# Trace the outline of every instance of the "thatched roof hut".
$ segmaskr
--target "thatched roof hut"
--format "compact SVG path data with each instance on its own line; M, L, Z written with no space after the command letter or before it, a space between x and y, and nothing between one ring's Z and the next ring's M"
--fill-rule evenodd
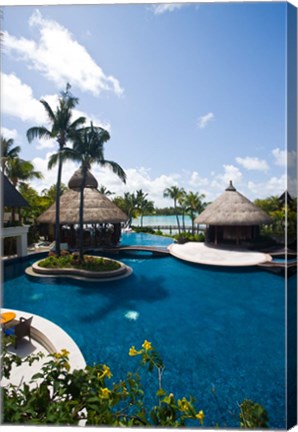
M94 176L88 171L87 178L84 190L84 224L95 224L108 223L115 224L127 221L129 217L108 198L97 190L98 183ZM60 221L61 225L65 224L72 225L79 223L80 193L80 187L82 179L80 168L74 174L69 181L68 185L70 189L65 192L60 198ZM54 203L42 214L38 217L37 221L40 223L55 224L55 218L56 204Z
M195 223L200 224L206 224L208 228L207 240L215 243L232 240L238 243L242 240L249 240L256 237L258 233L259 225L263 224L267 224L271 222L270 217L262 210L237 191L230 180L230 186L195 219Z

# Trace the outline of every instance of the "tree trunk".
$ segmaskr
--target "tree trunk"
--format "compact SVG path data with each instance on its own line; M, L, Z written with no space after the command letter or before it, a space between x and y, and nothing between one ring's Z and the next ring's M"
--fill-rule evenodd
M56 204L55 225L55 250L57 255L60 256L60 192L61 186L62 166L62 160L59 153L58 171L57 180L56 200Z
M87 171L83 168L83 172L82 183L80 189L80 199L79 220L79 246L80 262L81 264L84 260L84 240L83 236L84 232L83 228L84 220L83 216L84 214L84 191L86 180Z
M178 229L178 230L179 236L181 231L180 226L179 217L177 213L176 201L174 201L174 205L176 216L177 223Z

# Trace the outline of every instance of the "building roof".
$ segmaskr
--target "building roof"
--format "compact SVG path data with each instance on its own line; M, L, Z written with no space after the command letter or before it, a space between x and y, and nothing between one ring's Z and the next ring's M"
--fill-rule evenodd
M84 224L99 223L120 223L128 220L128 216L108 198L97 190L97 181L92 174L88 170L86 187L84 189ZM79 188L81 183L80 170L77 170L70 180L68 186L73 188L68 190L60 197L60 224L79 224L80 192ZM55 203L41 215L36 219L40 223L44 223L55 224L56 205Z
M28 203L2 172L1 174L2 178L3 206L7 207L18 208L28 207L29 205Z
M243 226L256 225L270 223L271 221L270 217L262 210L237 191L230 180L230 184L223 194L210 204L206 208L195 220L195 224L218 225L224 226L231 225L236 225Z
M82 174L82 170L80 167L73 175L69 181L68 186L70 189L79 190L81 186L83 178ZM96 179L90 171L88 169L85 184L85 188L93 188L97 189L98 185L98 183Z

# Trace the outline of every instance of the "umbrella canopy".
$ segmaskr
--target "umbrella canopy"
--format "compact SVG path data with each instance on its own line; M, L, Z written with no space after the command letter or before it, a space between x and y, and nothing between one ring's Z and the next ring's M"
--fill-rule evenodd
M109 199L105 195L96 190L98 183L94 176L88 170L86 184L84 190L84 224L99 223L120 223L128 220L128 216ZM60 224L79 224L80 193L80 187L82 179L82 173L80 169L78 169L71 178L68 185L70 189L65 192L60 198ZM37 220L40 223L55 224L56 202L43 213Z
M220 196L205 209L195 220L195 224L201 224L222 226L226 226L230 225L235 226L249 226L270 223L271 221L270 217L262 210L237 191L230 180L230 185L221 196Z

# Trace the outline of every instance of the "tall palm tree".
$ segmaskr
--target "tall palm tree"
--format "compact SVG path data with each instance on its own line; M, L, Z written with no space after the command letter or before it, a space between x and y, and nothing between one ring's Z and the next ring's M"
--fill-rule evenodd
M204 194L194 193L195 192L190 192L186 194L185 200L186 210L190 217L192 222L192 233L194 236L194 221L197 215L198 214L203 210L205 206L202 200L205 196Z
M61 92L58 101L58 105L54 111L45 100L40 100L48 116L51 125L51 129L47 129L45 126L29 128L27 132L27 138L29 142L32 142L34 138L56 139L58 146L58 164L57 181L56 202L55 229L56 253L60 256L60 193L63 158L61 157L61 153L69 139L70 141L75 131L84 124L86 119L84 117L80 117L73 121L72 118L72 110L78 103L78 99L71 94L70 90L71 86L67 83L65 92ZM48 167L50 170L53 164L49 163Z
M7 164L9 161L18 157L21 150L20 146L17 146L13 147L14 143L14 141L12 138L8 139L4 138L1 134L1 168L3 173L5 173L5 169Z
M180 234L181 231L179 217L177 210L177 203L179 199L182 195L184 193L184 189L182 188L178 188L177 186L173 186L169 188L167 188L165 189L163 195L166 198L170 198L174 200L174 207L176 215L177 224L178 228L178 233Z
M81 164L82 179L80 187L80 199L79 222L79 230L80 246L79 250L80 254L80 261L83 262L83 232L84 210L84 190L88 171L93 163L96 163L104 167L109 167L125 184L126 180L126 174L119 164L113 161L107 160L104 157L104 143L110 139L109 133L101 127L94 127L92 123L90 127L86 127L77 131L73 138L73 149L65 149L64 153L64 157L79 161Z

